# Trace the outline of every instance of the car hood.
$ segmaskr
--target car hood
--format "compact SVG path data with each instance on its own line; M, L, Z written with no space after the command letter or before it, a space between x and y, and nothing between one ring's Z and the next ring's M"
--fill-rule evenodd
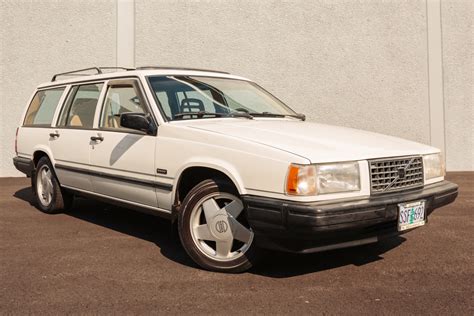
M439 152L436 148L411 141L376 133L343 127L308 122L298 121L291 119L256 119L252 120L234 119L224 119L218 120L211 119L207 120L192 120L185 122L188 127L216 133L258 143L295 154L309 160L313 163L359 160Z

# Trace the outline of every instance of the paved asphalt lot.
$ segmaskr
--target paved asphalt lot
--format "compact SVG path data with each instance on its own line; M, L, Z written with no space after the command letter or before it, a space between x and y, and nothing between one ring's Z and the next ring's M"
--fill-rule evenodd
M66 214L48 215L41 213L31 206L32 196L27 178L0 178L0 314L36 314L93 313L138 314L167 312L172 313L255 314L260 313L297 314L454 314L474 314L474 207L474 173L452 173L447 177L460 185L460 195L455 203L438 210L431 216L428 225L399 238L386 241L381 244L309 255L295 255L270 253L258 268L236 276L202 271L192 263L171 231L167 222L158 218L78 198L72 210Z

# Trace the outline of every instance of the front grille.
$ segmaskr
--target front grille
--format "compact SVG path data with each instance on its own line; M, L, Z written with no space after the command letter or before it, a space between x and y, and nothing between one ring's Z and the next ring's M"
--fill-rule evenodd
M423 164L422 157L418 156L413 157L407 157L393 158L374 160L369 160L370 175L371 181L371 193L376 194L397 191L418 187L423 185Z

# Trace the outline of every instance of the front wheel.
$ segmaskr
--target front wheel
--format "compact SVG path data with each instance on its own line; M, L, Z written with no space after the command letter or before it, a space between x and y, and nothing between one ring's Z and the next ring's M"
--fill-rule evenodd
M217 180L205 180L194 187L187 195L183 202L178 220L178 230L182 244L189 256L202 267L209 270L224 272L241 272L251 268L256 259L256 249L254 243L254 234L247 221L245 210L237 192L233 186L226 182Z

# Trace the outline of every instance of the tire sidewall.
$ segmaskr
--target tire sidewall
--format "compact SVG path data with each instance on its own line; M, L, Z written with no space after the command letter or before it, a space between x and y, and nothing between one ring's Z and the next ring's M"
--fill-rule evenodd
M224 192L239 196L234 187L226 182L215 180L205 180L194 187L186 196L180 209L178 217L178 230L181 242L186 251L191 258L202 267L208 270L223 272L242 272L252 267L256 257L255 239L247 250L242 256L227 262L214 260L202 253L196 244L191 234L190 224L192 211L196 207L197 203L210 194Z

